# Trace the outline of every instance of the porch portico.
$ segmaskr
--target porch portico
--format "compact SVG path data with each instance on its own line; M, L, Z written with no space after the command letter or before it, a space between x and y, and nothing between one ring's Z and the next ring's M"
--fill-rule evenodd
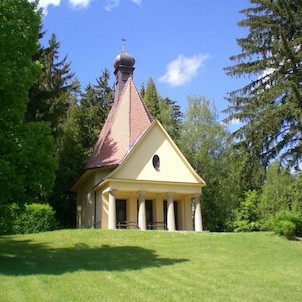
M193 230L192 214L194 211L194 225L196 231L202 231L202 221L200 207L200 187L196 185L179 184L136 181L114 180L107 180L94 188L96 194L90 194L97 197L93 209L98 209L96 213L92 213L91 217L93 217L92 225L97 227L106 229L127 228L137 228L143 230L149 229L158 230L162 230L166 229L170 231L181 230ZM192 199L194 199L194 204L197 205L196 209L192 208ZM80 227L79 222L84 220L80 219L77 226Z

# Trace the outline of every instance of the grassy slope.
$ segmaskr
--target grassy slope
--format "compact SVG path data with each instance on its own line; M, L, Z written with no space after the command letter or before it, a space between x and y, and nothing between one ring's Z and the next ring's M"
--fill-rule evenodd
M209 302L214 301L302 301L302 242L291 242L268 233L222 234L173 233L157 231L137 231L67 230L31 235L0 237L0 301L205 301Z

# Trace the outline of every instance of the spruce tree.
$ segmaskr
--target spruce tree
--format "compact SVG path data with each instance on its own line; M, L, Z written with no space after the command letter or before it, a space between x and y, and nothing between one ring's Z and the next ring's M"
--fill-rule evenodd
M168 98L162 98L158 92L152 78L149 78L146 90L143 84L140 92L146 106L152 117L159 120L165 129L176 143L179 138L179 131L182 123L182 119L183 115L181 111L180 106L174 101Z
M159 96L153 80L152 78L149 78L147 85L147 86L144 92L144 96L143 96L145 104L148 109L150 113L153 118L157 118L160 112L159 103Z
M245 19L239 22L239 26L249 31L245 38L236 39L242 50L241 53L230 58L236 65L226 68L227 74L233 77L249 77L250 82L243 87L230 93L226 99L231 103L226 111L228 115L227 122L238 118L244 125L235 133L238 143L246 146L248 150L266 166L272 158L279 156L291 167L298 167L302 157L302 72L302 2L298 0L251 0L252 7L243 10L241 13L245 15Z
M43 67L42 72L40 76L30 90L30 97L26 117L26 121L45 121L50 123L52 132L56 142L56 149L59 150L59 142L62 136L62 132L63 126L66 120L66 115L69 107L73 99L72 96L80 87L77 87L73 72L71 72L70 62L67 61L67 55L61 61L59 52L60 44L57 40L56 35L52 34L47 47L40 46L38 51L34 56L35 59L40 61ZM44 34L40 32L40 39Z

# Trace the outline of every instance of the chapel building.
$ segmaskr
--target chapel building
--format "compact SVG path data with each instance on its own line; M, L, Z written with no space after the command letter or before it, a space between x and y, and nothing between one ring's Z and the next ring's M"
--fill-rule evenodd
M191 230L202 231L202 218L200 201L202 188L206 185L204 181L195 171L158 120L153 120L148 111L133 81L135 59L123 49L114 61L115 87L115 97L113 105L99 136L91 156L82 175L70 190L77 193L77 228L84 228L92 227L106 229L128 228L147 229L159 229L172 231L179 230ZM192 200L194 200L194 208L192 208Z

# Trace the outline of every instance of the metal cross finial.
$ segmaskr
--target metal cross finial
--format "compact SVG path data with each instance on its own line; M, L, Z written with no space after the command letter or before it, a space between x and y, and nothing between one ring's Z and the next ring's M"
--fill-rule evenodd
M126 39L122 38L122 50L124 53L125 49L125 43Z

